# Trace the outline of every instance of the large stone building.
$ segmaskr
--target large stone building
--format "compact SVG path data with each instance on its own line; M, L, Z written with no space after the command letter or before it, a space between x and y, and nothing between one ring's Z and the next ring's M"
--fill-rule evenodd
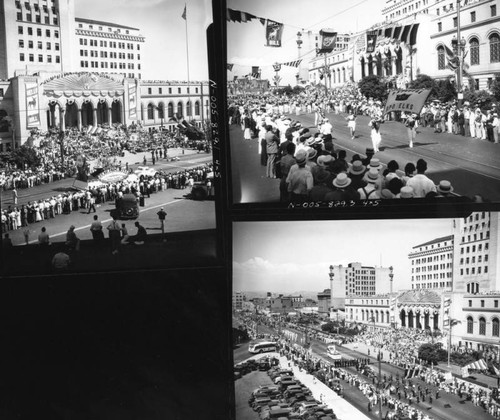
M334 309L343 309L345 304L345 300L347 296L369 296L377 294L382 294L391 292L392 282L392 267L363 266L360 262L354 262L344 266L340 265L330 266L330 273L331 307Z
M10 150L24 143L34 129L44 132L52 128L87 127L97 129L98 125L118 123L125 124L140 123L147 128L163 128L172 129L177 123L170 120L177 114L199 123L209 116L208 98L209 88L207 82L163 81L142 81L142 48L145 41L139 29L113 23L75 17L75 0L36 0L23 1L7 0L0 3L0 152Z
M413 247L409 257L412 266L411 271L411 275L412 289L436 289L451 290L452 286L453 272L453 234L449 236L438 238Z

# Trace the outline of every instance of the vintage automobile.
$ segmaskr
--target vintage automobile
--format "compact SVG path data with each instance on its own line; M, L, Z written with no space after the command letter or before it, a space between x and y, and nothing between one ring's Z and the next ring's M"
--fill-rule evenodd
M137 198L134 194L124 194L123 197L116 199L116 207L114 211L117 218L120 219L136 219L139 215L139 204Z

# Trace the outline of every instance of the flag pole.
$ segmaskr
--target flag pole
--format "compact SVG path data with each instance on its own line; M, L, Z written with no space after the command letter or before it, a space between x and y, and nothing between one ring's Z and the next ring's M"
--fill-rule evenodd
M192 117L192 105L190 99L190 83L189 58L188 39L187 18L187 5L185 2L185 7L183 15L185 22L186 44L186 48L187 70L187 84L188 98L188 102L190 106L191 115L187 117Z

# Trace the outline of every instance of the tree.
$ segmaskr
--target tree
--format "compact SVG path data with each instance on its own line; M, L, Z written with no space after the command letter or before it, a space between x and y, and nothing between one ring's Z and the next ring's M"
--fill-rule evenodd
M371 97L377 100L383 101L387 98L388 94L388 90L386 85L383 81L381 77L374 75L370 75L365 77L358 83L358 87L361 92L365 97L369 98Z
M435 89L436 84L434 79L432 77L425 74L420 74L414 80L409 83L409 88L414 89Z
M422 345L421 345L418 351L418 358L425 361L429 364L436 364L440 361L446 360L446 351L442 349L440 343L433 344L427 343Z
M15 163L18 168L35 168L40 165L40 158L37 154L34 148L29 147L25 145L23 145L11 152L9 159L11 163Z

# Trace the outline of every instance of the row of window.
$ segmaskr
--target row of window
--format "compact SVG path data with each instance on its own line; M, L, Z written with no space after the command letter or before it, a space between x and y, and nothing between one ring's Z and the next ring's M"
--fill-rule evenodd
M25 42L23 39L19 39L18 43L18 47L21 48L25 48ZM30 50L34 48L34 41L28 40L27 46ZM44 45L42 41L37 41L37 49L44 49ZM50 42L46 42L45 45L45 49L48 50L52 50L52 43ZM60 47L59 43L54 43L54 50L59 51Z
M460 250L461 252L459 253L463 256L464 252L468 254L472 249L472 252L476 252L476 245L471 245L473 246L462 246ZM480 252L483 250L483 244L478 244L477 247L477 251ZM484 249L485 251L489 249L489 243L485 243L484 245ZM489 231L488 233L488 238L489 236Z
M147 117L150 121L154 119L154 111L156 107L155 105L150 103L147 108ZM168 114L168 118L174 118L174 104L169 102L167 109ZM196 100L194 110L196 116L199 116L201 111L201 106L199 101ZM186 105L186 116L192 116L192 106L190 101ZM177 114L184 115L183 110L183 105L180 101L177 105ZM159 105L158 110L158 118L164 118L164 107Z
M116 28L108 27L108 32L122 33L120 28ZM94 30L94 27L91 23L88 27L89 30ZM78 27L82 30L84 25L81 22L80 24L79 22ZM98 30L100 31L104 31L103 26L98 26ZM125 30L125 34L129 34L129 30Z
M27 28L26 26L26 31L27 35L32 36L33 36L34 32L33 27L28 26ZM23 36L25 27L22 26L18 26L18 34ZM51 29L46 29L45 32L45 36L49 38L53 37L51 35L52 33ZM42 28L36 28L36 35L40 37L41 37L43 33ZM59 37L59 31L54 29L53 34L54 38L58 39Z
M123 53L109 52L109 58L134 60L135 59L135 55L130 53L127 54ZM101 58L108 58L108 52L106 51L102 51L90 50L90 57L99 57L99 52ZM89 56L89 50L80 50L80 55L81 57L85 57ZM140 60L140 55L138 54L136 59Z
M45 62L48 63L52 63L52 55L47 55L45 59L43 54L39 54L38 57L38 62L41 63ZM33 54L28 54L28 61L31 62L35 62L35 55ZM26 57L25 53L20 53L19 58L20 56L20 61L22 62L26 61ZM55 63L60 63L60 56L56 54L55 59Z
M495 299L493 302L494 302L494 308L498 308L499 306L499 301ZM485 300L481 299L480 302L480 307L484 308L485 306ZM474 306L472 305L473 301L472 300L468 300L468 306L470 307Z
M420 258L411 261L413 266L415 261L415 265L423 264L425 263L436 262L440 260L442 261L446 258L451 259L452 257L452 253L446 253L448 254L443 254L432 256Z
M433 283L424 283L413 285L412 283L412 290L413 288L418 289L431 289L440 288L451 287L451 282L435 282Z
M153 94L153 88L149 87L148 90L148 94L151 95ZM160 87L158 89L158 94L163 94L163 89L164 88ZM178 87L177 89L177 93L180 94L182 93L181 87ZM173 92L171 87L169 87L168 90L168 94L172 94ZM185 91L189 94L190 93L190 89L188 86ZM195 87L195 93L199 93L199 88L197 87Z
M30 13L25 13L24 20L23 17L23 13L18 11L17 16L17 21L23 21L37 23L42 23L42 16L38 14L35 15L35 20L33 20L33 15ZM57 15L53 17L51 23L50 16L46 15L45 17L44 15L43 23L48 24L52 24L57 26L59 23Z
M453 277L451 272L446 272L448 273L439 273L423 275L419 275L415 276L415 281L435 280L440 279L449 278ZM412 275L412 282L414 278Z
M495 17L497 14L497 9L496 5L491 5L490 8L490 17ZM471 11L469 17L470 15L470 22L468 23L475 23L477 18L476 11ZM457 28L458 24L458 20L457 17L453 17L453 28ZM438 32L442 32L442 22L438 22ZM440 9L436 9L437 15L440 15ZM461 21L461 25L465 22ZM460 18L464 19L462 16Z
M496 63L500 62L500 34L495 33L489 36L490 63ZM469 49L470 65L472 66L480 64L480 43L478 37L472 37L469 42ZM444 46L440 46L437 48L438 60L438 70L444 70L447 64L446 55Z
M35 11L36 12L40 12L38 11L42 10L46 13L50 12L49 11L48 5L42 5L42 9L40 9L40 4L36 3L32 5ZM22 9L21 5L21 1L17 0L15 2L15 4L17 9ZM31 4L28 2L24 2L24 7L25 5L26 10L31 10ZM51 10L53 14L57 13L55 6L51 6ZM51 3L54 4L54 0L51 0Z
M98 61L93 61L81 60L79 65L83 68L100 68L98 67L105 69L109 68L112 69L125 69L134 70L134 64L132 63L101 62L100 61L100 66ZM140 69L140 65L138 67L139 71Z
M465 271L462 267L460 270L460 275L469 275L475 275L476 273L476 267L471 267L473 268L466 268ZM484 270L482 272L482 267L477 267L477 274L483 274L481 273L487 274L488 272L488 266L484 266Z
M442 269L451 268L452 264L450 263L445 264L443 263L444 264L427 265L429 266L418 267L415 269L412 268L412 274L415 270L416 273L423 272L431 271L436 270Z
M498 318L493 318L491 322L491 335L494 337L500 337L500 322ZM479 320L479 332L478 330L479 335L486 335L486 320L484 317L480 317ZM467 319L467 334L474 334L474 323L473 319L470 315Z
M85 46L89 45L90 46L98 47L98 43L100 47L108 48L108 41L104 40L99 40L99 44L97 40L84 38L80 38L79 40L79 44ZM109 48L124 49L128 49L132 50L134 49L133 44L129 43L126 44L121 42L109 41ZM140 50L140 44L137 44L137 50Z
M476 263L476 257L474 256L470 257L466 257L465 260L462 257L460 260L460 265L466 264L472 263L472 264ZM480 263L482 262L482 255L479 255L477 258L477 262ZM488 260L488 254L484 255L484 262L487 262Z
M464 233L468 231L470 232L479 230L481 228L483 229L488 228L490 227L490 223L482 222L481 224L477 223L473 225L472 224L468 227L464 227ZM462 240L464 240L464 237L462 237Z

